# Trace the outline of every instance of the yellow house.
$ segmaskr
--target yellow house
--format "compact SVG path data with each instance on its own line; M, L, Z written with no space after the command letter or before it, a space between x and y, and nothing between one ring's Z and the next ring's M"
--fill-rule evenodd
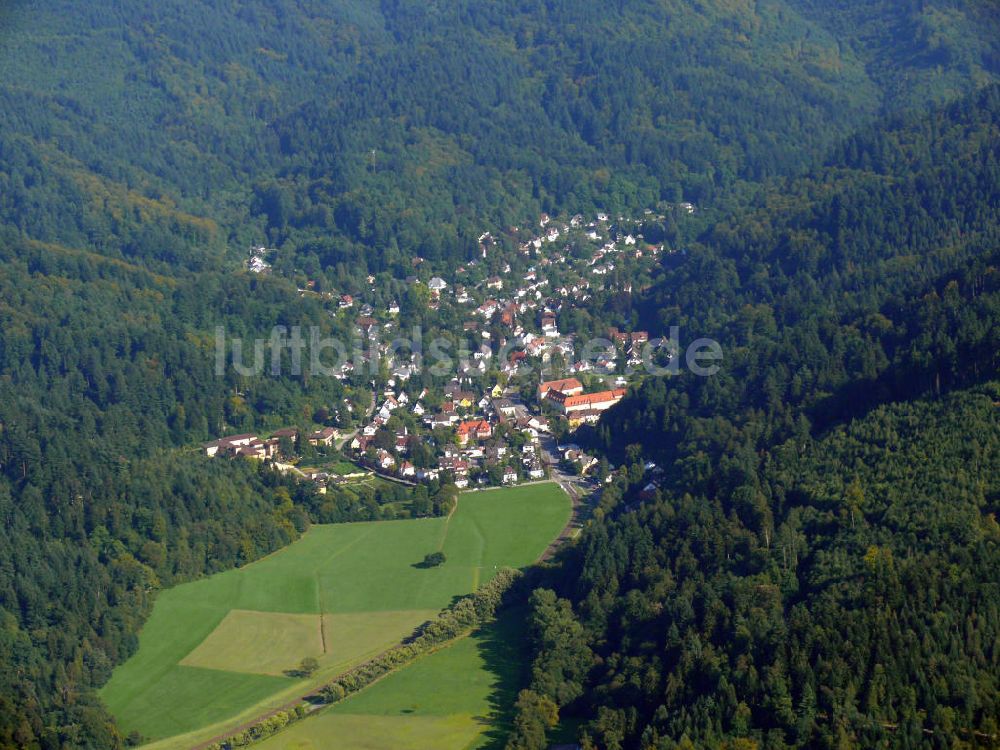
M504 390L498 382L491 390L491 396L494 398L498 398L502 396Z

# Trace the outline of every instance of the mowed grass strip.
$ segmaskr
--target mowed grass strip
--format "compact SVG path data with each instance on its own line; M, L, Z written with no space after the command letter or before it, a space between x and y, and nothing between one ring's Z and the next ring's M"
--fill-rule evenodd
M320 658L324 652L321 615L231 610L209 636L179 663L184 666L239 672L284 676L287 671L293 669L306 657Z
M293 545L253 564L162 592L140 636L138 653L115 671L101 695L126 731L136 730L151 740L187 734L296 694L398 642L428 617L494 575L499 566L521 567L534 561L562 529L570 515L570 501L555 483L463 494L451 519L429 519L315 526ZM249 675L235 663L224 670L180 666L234 610L351 618L329 620L327 650L312 682L268 675ZM176 669L198 671L201 691L175 690ZM428 570L415 567L429 551L444 550L449 558L445 564ZM237 636L230 630L230 637L246 643L254 641L254 635ZM249 680L246 691L232 688L243 677Z

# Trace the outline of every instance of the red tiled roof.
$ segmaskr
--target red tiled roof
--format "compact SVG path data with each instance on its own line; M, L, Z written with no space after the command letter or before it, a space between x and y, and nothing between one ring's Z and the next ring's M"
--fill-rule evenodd
M583 386L581 382L575 378L562 379L544 382L538 386L539 393L543 395L550 390L565 392L571 390L582 390Z
M553 394L551 397L566 408L603 403L620 400L626 394L626 389L615 389L593 393L568 396L560 392Z
M491 429L489 422L481 420L462 421L458 426L457 431L459 435L468 434L474 432L489 432Z

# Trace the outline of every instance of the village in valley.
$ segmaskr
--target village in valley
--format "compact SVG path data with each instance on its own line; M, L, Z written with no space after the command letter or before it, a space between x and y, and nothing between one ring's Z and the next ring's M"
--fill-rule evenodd
M400 299L386 296L401 289L398 283L368 276L368 292L342 293L320 289L312 279L301 284L300 294L321 297L331 317L350 326L362 345L360 359L339 362L334 377L368 389L372 400L366 411L345 400L337 418L311 431L287 427L263 438L251 433L224 437L203 446L207 456L245 457L270 461L281 470L295 472L325 492L329 486L375 477L401 483L453 484L460 488L509 485L548 478L552 472L607 480L609 467L574 444L573 432L582 425L596 425L602 413L625 397L629 385L642 376L643 362L665 363L678 354L669 340L650 337L646 330L625 330L590 319L585 312L595 294L631 294L635 284L647 282L664 255L684 252L663 243L650 244L638 229L662 217L647 211L643 221L612 220L603 212L588 221L578 214L562 221L541 214L536 230L507 232L502 242L486 231L478 239L478 256L448 273L417 260ZM457 355L448 376L426 378L427 357L412 346L400 347L390 341L406 332L407 313L416 301L432 314ZM247 263L251 273L271 273L273 256L264 248L256 248ZM689 203L671 207L682 215L695 212Z
M593 472L600 462L573 444L557 445L550 424L559 418L570 426L595 421L600 412L616 404L625 394L625 388L586 393L579 379L569 378L539 383L534 401L528 406L519 395L496 386L484 393L464 389L456 382L445 387L441 399L431 399L425 389L412 397L403 389L387 388L362 427L346 432L328 426L305 435L296 428L279 429L266 438L247 433L221 438L203 445L206 455L269 461L282 471L292 471L316 484L322 493L330 483L348 483L373 475L404 482L451 483L460 488L507 485L547 478L554 463L569 473L584 475ZM301 468L309 459L332 467L322 471ZM427 407L433 401L437 402L433 411Z

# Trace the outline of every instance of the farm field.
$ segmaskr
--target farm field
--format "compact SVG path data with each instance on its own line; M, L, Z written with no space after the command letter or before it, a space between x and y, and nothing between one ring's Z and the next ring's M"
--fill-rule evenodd
M527 668L522 650L525 642L525 607L502 613L497 622L388 676L360 693L303 720L261 744L262 750L454 750L502 746L499 739L512 715L511 709Z
M569 520L570 500L555 484L545 483L491 491L462 493L456 512L447 518L313 526L298 542L256 563L163 591L140 635L138 653L118 668L100 693L127 732L135 730L160 749L188 747L290 700L400 641L459 595L470 592L502 566L522 567L534 561ZM310 679L287 674L307 655L316 658L320 667ZM428 552L444 551L448 562L431 570L415 567Z

